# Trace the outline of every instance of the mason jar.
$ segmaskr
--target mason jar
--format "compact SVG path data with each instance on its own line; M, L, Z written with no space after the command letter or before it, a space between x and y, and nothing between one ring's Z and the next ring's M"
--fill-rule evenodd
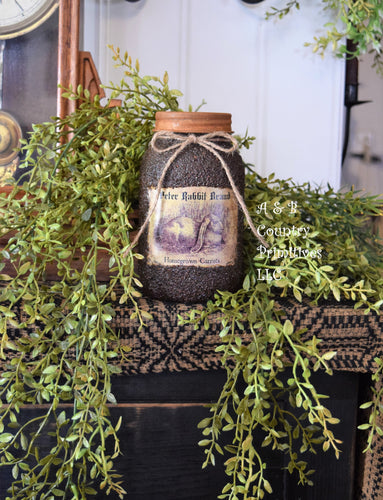
M235 291L242 284L242 237L243 215L238 202L239 197L243 197L245 177L245 168L231 131L231 114L198 112L157 112L153 139L143 158L140 174L140 198L139 202L140 224L143 230L139 240L139 251L145 259L139 261L139 274L146 296L164 301L173 301L187 303L203 302L212 298L217 290Z

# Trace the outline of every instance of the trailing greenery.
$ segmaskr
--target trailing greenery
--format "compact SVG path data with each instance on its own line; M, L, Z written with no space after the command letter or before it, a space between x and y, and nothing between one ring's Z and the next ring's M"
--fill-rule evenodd
M87 92L67 95L72 99L82 99L81 109L66 118L34 126L33 132L23 146L24 167L32 167L30 179L0 199L0 225L2 237L10 237L1 253L3 273L0 299L1 357L4 361L0 381L0 466L10 465L15 480L9 493L10 499L86 498L96 490L89 485L94 479L105 492L115 491L122 497L124 491L120 479L113 470L113 462L120 452L117 432L121 422L112 423L107 404L115 402L110 377L120 371L112 360L126 353L110 323L114 315L113 302L133 304L140 321L147 319L148 313L139 310L140 283L134 272L134 253L123 254L129 243L129 232L132 227L128 216L137 201L139 164L151 135L156 110L178 110L177 96L181 93L168 88L167 78L138 77L138 68L116 51L115 57L125 69L130 86L123 80L114 91L124 98L120 108L103 108L98 99L91 103ZM45 404L40 415L24 423L19 422L21 406ZM56 444L43 456L37 444L53 427ZM100 258L108 263L110 280L103 284L96 279ZM8 336L9 327L23 332L34 325L32 332L13 339ZM58 279L51 284L45 280L57 269ZM74 401L74 409L63 409L62 403Z
M134 270L135 249L130 250L131 216L138 199L139 164L152 133L156 110L178 110L179 91L169 89L167 77L140 77L138 66L116 49L113 56L125 73L120 85L110 85L111 98L122 97L121 107L103 107L97 98L92 103L87 92L68 93L68 98L82 100L79 109L69 117L34 126L31 136L23 143L24 167L32 168L23 184L0 198L0 236L8 240L1 254L0 329L0 467L9 467L14 480L8 494L9 499L89 498L99 489L125 497L124 481L114 470L120 451L118 431L122 421L111 418L110 406L116 402L110 378L119 373L118 360L130 354L111 325L117 305L127 303L142 326L151 316L140 308L140 281ZM222 317L221 344L218 348L228 378L209 416L200 423L206 455L205 465L214 462L215 453L227 453L226 469L229 479L220 498L243 499L261 498L272 491L261 449L253 441L253 430L260 429L263 434L262 446L274 448L289 456L289 472L297 471L300 482L311 484L311 473L301 455L320 446L338 453L341 445L331 428L338 421L325 406L312 381L312 373L321 368L330 373L334 352L320 352L320 340L306 332L296 331L277 303L286 298L297 301L347 300L375 315L383 302L382 246L369 229L370 218L381 213L381 202L375 198L321 190L271 178L263 179L251 172L247 176L246 201L252 218L267 228L309 228L296 234L266 234L270 247L266 250L247 230L245 246L246 274L242 288L233 294L219 290L200 312L193 310L179 322L208 327L210 315L219 311ZM376 432L382 433L377 419L381 410L381 394L376 390L373 400L365 405L373 409L367 427L371 444ZM55 444L43 453L40 443L48 432ZM232 432L232 443L225 447L218 442L222 432ZM107 281L99 281L100 261L107 262ZM30 419L25 418L26 408L39 405ZM376 378L380 378L382 364L378 358ZM242 146L248 145L250 137L240 139ZM279 404L282 396L289 402L286 407ZM251 342L245 343L244 333L251 334ZM22 334L13 339L11 332L17 330Z
M383 30L383 6L381 0L322 0L324 10L328 10L332 12L334 20L327 23L323 28L324 33L319 36L313 36L313 42L305 44L312 46L314 52L324 55L328 47L339 56L357 57L368 52L374 54L374 61L373 65L379 73L383 74L382 46ZM282 18L296 9L300 9L300 0L288 0L284 7L272 7L267 14L267 18L275 16ZM352 48L346 46L345 41L347 39L354 43Z
M216 453L229 455L224 465L230 480L222 490L221 499L262 499L266 493L273 493L262 448L272 448L288 455L288 471L296 474L300 484L313 485L312 470L308 469L307 451L315 453L319 445L325 451L332 449L338 458L342 445L334 433L333 425L340 422L325 405L326 396L318 393L311 376L320 369L332 375L330 362L337 352L321 352L320 340L308 332L296 330L284 309L283 300L308 301L313 304L344 301L354 303L355 308L363 307L366 313L379 313L383 300L383 247L377 237L371 234L370 218L382 213L381 201L374 197L360 197L352 191L340 193L329 188L324 192L307 184L300 186L290 181L263 179L252 173L247 178L246 202L251 215L261 228L271 228L274 234L267 238L271 248L266 249L248 231L246 240L247 272L242 288L235 293L218 292L202 311L193 310L183 322L208 327L210 314L220 315L222 323L220 353L228 377L217 402L210 407L211 415L200 423L204 438L199 444L205 448L206 457L204 465L214 464ZM383 434L378 418L382 410L382 391L373 387L374 400L362 405L372 410L368 423L362 424L361 429L369 430L368 449L376 433ZM280 230L306 227L308 231L299 235L274 235ZM220 442L222 433L230 433L233 442L222 449ZM377 370L372 381L379 381L383 362L377 357ZM246 343L242 337L245 332L251 332L251 341Z

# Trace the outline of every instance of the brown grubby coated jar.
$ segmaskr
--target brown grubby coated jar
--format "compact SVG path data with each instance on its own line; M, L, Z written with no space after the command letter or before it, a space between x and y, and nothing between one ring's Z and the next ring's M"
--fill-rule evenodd
M242 283L242 238L243 216L228 176L217 156L198 142L183 144L191 136L199 140L212 132L215 137L208 137L209 141L226 151L218 150L239 193L243 196L245 179L244 164L237 151L225 152L234 148L231 139L231 115L226 113L180 112L157 112L154 141L144 155L140 176L140 224L143 225L150 214L150 210L154 210L139 240L139 251L145 258L139 262L139 273L146 296L160 300L188 303L203 302L213 297L216 290L236 291ZM176 151L181 144L184 149ZM161 180L165 168L166 173ZM169 147L174 148L164 152ZM173 161L168 163L173 155Z

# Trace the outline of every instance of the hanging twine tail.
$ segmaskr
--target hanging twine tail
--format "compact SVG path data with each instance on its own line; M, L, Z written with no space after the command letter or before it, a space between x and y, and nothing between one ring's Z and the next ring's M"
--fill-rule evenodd
M265 247L268 248L268 244L257 231L254 225L242 196L237 187L233 179L230 170L219 152L228 153L232 153L238 149L238 143L234 137L227 133L221 132L215 132L199 136L192 134L186 136L164 131L160 131L155 133L150 143L150 145L155 152L162 153L174 151L167 161L159 179L156 189L154 198L149 209L146 217L141 227L128 247L123 254L124 259L128 255L131 249L136 245L147 226L155 210L161 191L166 174L173 162L184 149L190 144L198 144L213 154L219 161L226 174L236 198L245 216L247 222L252 232ZM167 139L176 140L175 144L161 149L157 144L157 139ZM223 147L213 141L217 139L223 139L227 141L232 145L229 148Z
M123 256L125 258L133 247L138 243L139 239L145 230L156 207L161 191L165 176L169 168L178 155L191 143L195 142L192 135L185 138L184 136L178 136L175 134L171 134L172 138L181 141L164 149L159 149L155 144L160 135L164 135L160 132L157 132L153 137L149 145L157 152L167 152L173 150L175 150L173 154L168 160L162 172L156 188L155 197L151 204L146 217L140 229L135 236L133 240L124 253Z
M267 248L270 246L268 244L256 229L250 215L242 196L237 187L233 179L228 166L218 151L221 151L227 153L233 152L238 148L238 144L235 138L228 134L221 134L230 140L233 145L229 150L218 145L212 142L209 136L214 136L218 135L213 133L201 137L198 143L204 147L209 151L220 161L221 165L225 172L235 195L238 202L243 212L251 230L260 242Z

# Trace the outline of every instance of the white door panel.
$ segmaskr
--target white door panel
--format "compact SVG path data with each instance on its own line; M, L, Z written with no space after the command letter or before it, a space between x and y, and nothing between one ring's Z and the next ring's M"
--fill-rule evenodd
M264 11L277 3L268 0L258 5L248 5L238 0L143 0L133 3L122 0L86 0L84 10L84 49L92 51L103 82L120 81L121 75L114 67L107 44L111 44L139 59L143 74L161 75L167 69L171 86L185 93L181 105L185 109L190 103L196 108L204 98L208 104L201 110L230 112L233 116L233 130L241 135L247 130L257 138L250 151L243 153L245 160L253 164L262 175L273 173L282 178L292 177L297 182L309 181L316 184L329 184L339 187L344 85L344 62L330 55L323 60L303 44L311 40L316 31L325 21L319 0L304 3L299 10L282 20L264 20ZM100 37L94 35L95 26Z

